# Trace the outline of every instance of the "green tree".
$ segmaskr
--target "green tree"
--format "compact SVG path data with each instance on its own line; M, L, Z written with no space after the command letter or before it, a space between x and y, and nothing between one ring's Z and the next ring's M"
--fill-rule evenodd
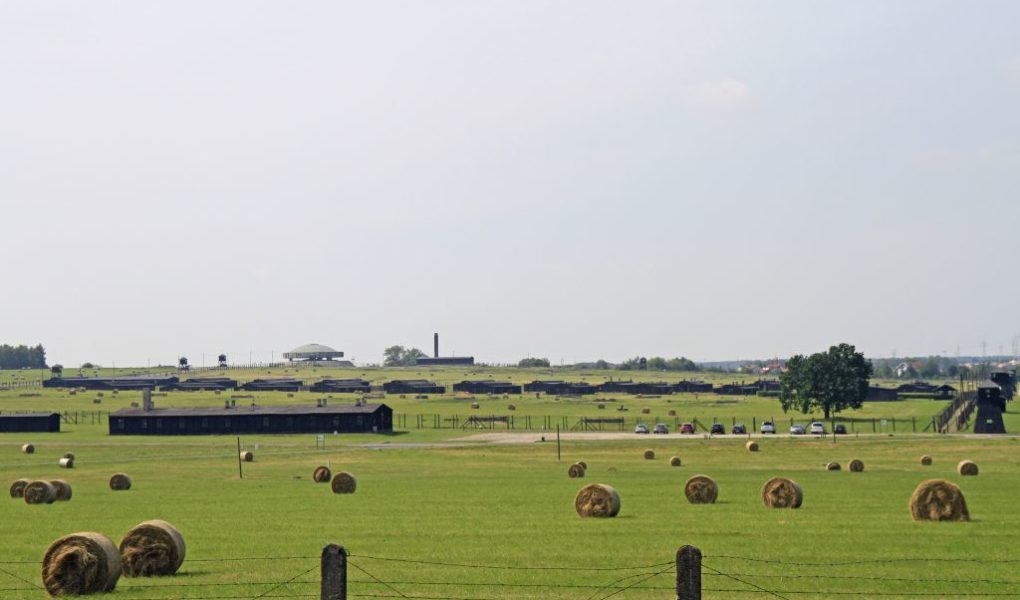
M867 394L869 381L873 371L871 363L851 345L845 343L830 347L826 353L816 353L809 356L798 355L791 357L787 363L787 372L780 374L780 401L784 413L793 407L806 414L820 408L827 420L833 412L839 412L848 408L860 408Z
M926 378L931 378L938 377L941 372L941 357L934 356L936 357L929 357L923 364L920 373L921 377Z
M520 368L523 368L550 367L550 361L546 358L532 358L528 357L520 360L517 366Z
M417 359L427 356L424 352L417 348L405 348L399 345L395 345L384 349L384 366L415 366Z

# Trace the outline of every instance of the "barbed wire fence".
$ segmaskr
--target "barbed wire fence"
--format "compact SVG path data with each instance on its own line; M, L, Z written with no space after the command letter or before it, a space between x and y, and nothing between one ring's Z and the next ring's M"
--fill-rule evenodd
M691 600L717 596L785 599L847 597L863 598L1020 597L1020 579L988 577L965 578L939 576L933 565L955 563L1008 566L1020 564L1020 559L897 558L893 557L827 562L801 562L728 555L704 555L696 546L682 546L673 559L653 564L614 566L545 565L541 566L486 564L352 554L341 546L330 543L318 556L287 556L188 558L189 563L223 565L223 573L238 573L237 564L285 563L291 577L213 582L125 579L118 586L117 600L155 600L170 597L180 600L258 600L276 598L318 598L322 600L346 600L350 598L402 598L408 600L502 600L523 595L596 600L631 597ZM45 595L45 589L36 581L38 561L0 561L0 588L0 598L16 593ZM927 570L917 575L882 574L882 568L914 563ZM584 573L583 579L556 580L563 572ZM16 571L31 568L31 576Z

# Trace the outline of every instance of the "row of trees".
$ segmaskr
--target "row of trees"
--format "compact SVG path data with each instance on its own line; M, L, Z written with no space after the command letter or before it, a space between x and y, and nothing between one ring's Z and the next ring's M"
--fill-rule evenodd
M0 369L20 369L24 368L41 369L46 368L45 350L41 344L33 347L23 345L13 346L5 344L0 346Z

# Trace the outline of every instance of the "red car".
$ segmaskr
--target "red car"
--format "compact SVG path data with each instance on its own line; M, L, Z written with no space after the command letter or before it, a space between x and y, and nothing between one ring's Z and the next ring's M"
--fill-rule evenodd
M695 428L692 423L683 423L680 427L679 432L682 434L695 434Z

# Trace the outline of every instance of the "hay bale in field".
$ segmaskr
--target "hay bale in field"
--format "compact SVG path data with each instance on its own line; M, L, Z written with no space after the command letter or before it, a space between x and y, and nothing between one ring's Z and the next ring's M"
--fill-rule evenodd
M515 411L516 410L516 406L514 404L510 404L507 406L507 410L511 411Z
M582 517L608 518L617 516L620 510L621 504L618 492L610 486L605 484L595 483L581 488L575 498L575 509L578 515Z
M680 467L682 464L681 458L678 456L672 456L669 461L670 466L675 467Z
M655 458L655 454L654 450L650 449L646 449L648 450L645 450L643 455L646 460L651 460Z
M598 403L597 405L597 409L605 409L605 404L603 403Z
M715 502L718 496L718 486L714 480L710 477L705 475L694 475L686 481L684 489L685 496L690 503L695 504L710 504Z
M134 408L138 408L139 407L139 403L137 402L131 402L130 405L130 407Z
M863 472L864 468L864 464L861 460L857 459L852 459L848 464L848 470L851 472Z
M762 489L762 499L766 507L773 508L797 508L801 507L803 499L803 492L801 487L795 482L787 478L781 477L775 477L766 482Z
M183 537L177 528L164 520L147 520L137 525L126 533L119 546L119 554L123 564L125 574L130 577L145 576L164 576L176 573L184 561L186 549Z
M82 595L113 591L122 572L121 557L112 541L102 534L91 532L79 532L59 538L50 545L43 558L42 569L42 580L47 591L51 596Z
M58 460L58 466L69 469L74 467L74 459L65 457Z
M48 481L43 481L31 481L23 488L23 498L27 504L51 504L56 501L56 497L57 493L55 487Z
M477 402L472 402L470 406L473 409L478 409L480 408L480 404Z
M576 465L577 464L579 465L586 470L587 470L588 466L586 462L584 461L577 461Z
M646 408L648 407L641 409L642 414L650 414L650 408Z
M923 455L920 459L920 461L921 465L925 466L929 466L933 464L933 459L931 456L927 455Z
M116 473L110 478L109 485L112 491L122 491L129 490L132 485L132 480L126 473Z
M294 396L294 394L292 393L288 393L287 396L289 398L293 398Z
M332 472L328 467L324 466L320 466L314 469L313 476L313 481L317 483L326 483L330 481L332 477Z
M351 474L347 472L341 471L334 476L331 482L331 488L334 494L348 494L355 493L357 485L355 477Z
M69 501L72 497L72 489L70 485L66 480L50 480L49 483L54 487L56 496L56 501Z
M978 475L979 471L978 466L973 462L969 460L963 460L958 463L957 467L958 473L962 476L974 476Z
M92 400L94 404L100 404L102 401L102 399L100 398L96 398Z
M74 396L78 393L77 392L76 390L70 390L67 395Z
M910 497L909 507L913 520L918 521L924 520L939 521L969 521L969 512L962 492L958 486L946 480L938 479L933 479L921 482Z
M753 441L748 441L745 445L746 450L750 452L759 452L759 446L757 442Z
M73 461L75 459L75 455L71 452L67 452L62 455L62 458L69 459Z
M242 451L239 455L241 460L245 462L253 462L254 456L251 451Z
M677 414L676 410L671 409L671 410L668 411L668 416L670 416L675 417Z
M18 479L11 484L10 489L10 498L23 498L24 494L24 490L26 486L30 483L28 479Z
M586 469L579 464L577 463L571 465L568 469L568 476L571 478L583 478L585 475Z
M828 471L840 471L841 469L841 465L837 462L830 462L825 465L825 469Z
M32 454L35 452L35 448L33 444L29 443L27 443L22 445L21 449L22 453L27 454Z

